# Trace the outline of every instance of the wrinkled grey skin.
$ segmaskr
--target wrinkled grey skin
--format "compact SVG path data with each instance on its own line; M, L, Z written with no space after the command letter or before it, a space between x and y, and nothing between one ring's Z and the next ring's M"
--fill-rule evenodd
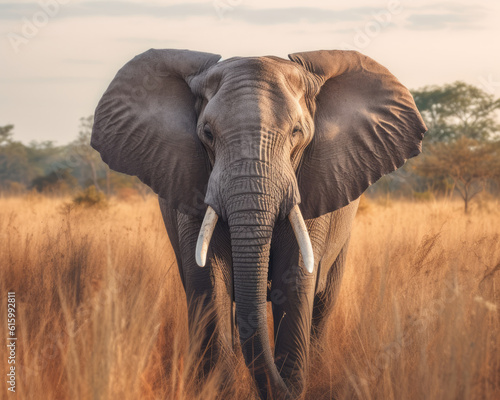
M319 51L293 54L290 61L274 57L234 58L219 62L218 55L180 50L151 50L136 57L121 69L102 98L96 110L92 146L100 152L104 161L115 170L137 176L158 194L165 225L175 253L188 302L191 333L197 328L196 307L201 303L201 314L212 316L204 334L207 365L219 358L229 359L231 354L232 310L233 298L236 306L236 323L243 355L253 375L262 398L301 398L305 384L311 336L320 337L325 320L331 311L343 272L352 223L360 196L368 186L419 153L425 126L407 89L385 68L357 52ZM305 270L299 248L287 216L295 204L299 204L313 247L315 264L312 275ZM207 205L211 206L219 217L209 248L206 266L202 269L195 263L195 246ZM267 329L267 300L272 302L276 346L272 355Z

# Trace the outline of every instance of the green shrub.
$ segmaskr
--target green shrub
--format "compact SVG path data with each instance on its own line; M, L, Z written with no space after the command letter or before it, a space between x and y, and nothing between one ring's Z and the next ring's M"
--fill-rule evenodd
M32 180L31 187L40 193L57 195L64 195L69 193L77 186L77 182L76 178L72 175L69 169L60 169L43 176L39 176Z
M107 196L102 192L97 190L95 186L93 185L88 187L76 195L73 199L73 203L76 205L90 207L104 208L108 206Z
M428 190L424 192L413 192L413 197L415 201L422 202L434 201L435 199L434 193Z

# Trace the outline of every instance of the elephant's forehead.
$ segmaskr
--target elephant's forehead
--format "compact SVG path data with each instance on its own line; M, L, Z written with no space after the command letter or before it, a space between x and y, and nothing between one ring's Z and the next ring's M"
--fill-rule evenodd
M213 87L220 87L223 85L241 87L239 86L256 87L270 87L286 89L297 95L302 95L305 89L304 77L297 65L293 62L276 57L238 57L225 60L212 67L207 76L207 83Z

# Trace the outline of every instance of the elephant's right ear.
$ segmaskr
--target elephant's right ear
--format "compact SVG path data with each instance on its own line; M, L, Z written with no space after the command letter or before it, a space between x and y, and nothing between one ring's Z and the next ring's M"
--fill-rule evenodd
M210 162L196 133L197 116L195 106L195 98L188 84L192 78L218 62L220 55L182 50L155 50L151 49L128 62L117 74L100 101L95 112L91 144L100 153L102 158L113 170L136 176L168 202L169 206L188 214L203 217L205 211L204 198L209 175Z

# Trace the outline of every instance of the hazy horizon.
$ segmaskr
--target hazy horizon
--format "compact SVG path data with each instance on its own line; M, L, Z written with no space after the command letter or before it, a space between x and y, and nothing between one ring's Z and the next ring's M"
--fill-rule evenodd
M499 97L500 93L500 56L498 47L493 47L500 34L499 17L500 5L492 0L440 2L399 0L381 1L353 0L348 7L317 0L302 2L294 0L270 3L260 0L158 1L41 0L37 1L0 1L0 51L3 57L1 82L4 94L0 101L3 110L0 125L15 124L15 139L23 142L52 140L61 145L74 140L78 132L79 119L93 113L99 99L118 69L137 54L152 48L180 48L217 53L223 57L259 55L274 55L286 58L290 52L322 49L354 49L368 55L387 67L411 90L428 85L440 85L460 80L473 84Z

